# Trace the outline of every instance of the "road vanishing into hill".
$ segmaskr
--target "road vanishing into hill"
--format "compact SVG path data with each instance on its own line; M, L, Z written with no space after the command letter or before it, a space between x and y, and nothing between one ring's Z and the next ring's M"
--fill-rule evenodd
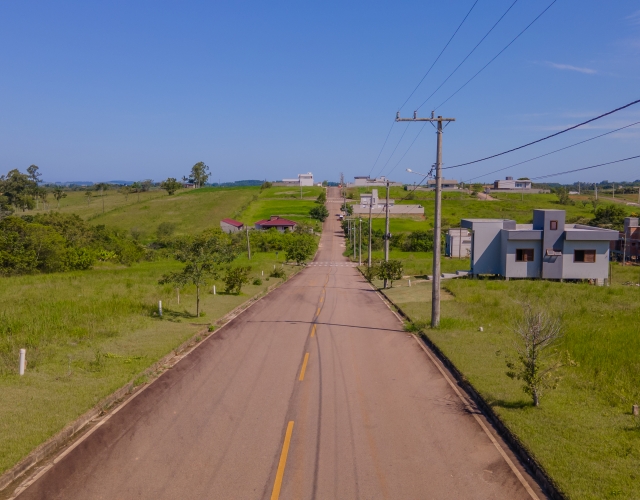
M128 499L401 499L522 499L545 497L486 422L462 403L450 382L413 336L404 332L400 321L343 255L345 242L336 217L340 204L338 188L330 188L328 207L332 216L325 222L320 248L314 263L222 328L118 411L21 493L18 499Z

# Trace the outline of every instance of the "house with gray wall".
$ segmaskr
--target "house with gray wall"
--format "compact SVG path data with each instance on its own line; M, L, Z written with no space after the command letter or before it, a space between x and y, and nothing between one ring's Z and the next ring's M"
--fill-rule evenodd
M447 257L458 258L469 258L471 251L471 234L468 229L456 228L452 228L447 231L445 238L445 254Z
M546 210L536 209L533 215L533 224L516 224L514 220L500 219L463 219L460 226L471 231L471 275L487 274L498 275L508 278L531 278L581 280L585 279L594 280L601 285L608 277L609 266L610 242L618 239L618 231L577 224L565 224L565 210Z

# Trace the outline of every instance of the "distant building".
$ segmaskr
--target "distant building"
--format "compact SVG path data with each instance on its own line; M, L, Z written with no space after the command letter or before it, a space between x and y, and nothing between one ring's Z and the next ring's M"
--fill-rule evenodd
M367 214L371 211L372 214L377 214L386 213L386 197L381 199L379 197L377 189L372 189L372 193L364 193L360 195L360 204L353 205L354 214ZM389 199L389 214L405 214L424 215L424 209L421 205L411 204L406 204L395 205L395 200Z
M223 232L227 233L231 233L241 231L245 228L243 223L229 218L225 218L220 221L220 225Z
M468 229L456 228L452 228L447 231L445 242L445 255L449 257L460 258L468 258L471 254L471 234Z
M279 232L284 232L287 230L293 230L297 224L297 222L286 219L280 217L276 215L272 215L269 220L260 220L255 223L255 229L260 230L267 230L272 228L276 228Z
M471 230L471 275L490 274L518 278L564 279L577 280L588 279L602 285L608 277L610 248L610 242L618 239L618 231L577 224L565 224L565 210L547 210L535 209L533 215L533 224L516 224L514 220L494 219L462 219L461 227Z
M400 186L403 184L391 181L384 176L372 179L368 176L355 176L353 184L349 184L349 186L354 187L369 187L376 186L381 187L386 186L386 183L389 182L390 186Z
M441 188L444 189L457 189L459 188L459 184L457 180L448 180L442 179L441 182ZM429 179L427 182L427 187L435 189L436 185L436 180L434 179Z
M520 180L514 180L513 177L506 177L506 180L495 180L493 189L510 190L519 189L517 190L526 189L532 189L532 181L524 179Z
M314 186L313 177L313 173L309 172L305 174L299 174L297 179L282 179L282 183L289 185L304 186Z
M624 220L624 224L623 231L619 233L618 241L612 242L611 246L611 250L615 257L619 260L640 262L640 233L639 218L635 217L626 217Z

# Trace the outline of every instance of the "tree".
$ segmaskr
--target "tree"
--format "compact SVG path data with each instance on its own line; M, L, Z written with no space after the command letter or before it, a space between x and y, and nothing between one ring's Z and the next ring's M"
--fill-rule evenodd
M169 239L174 234L176 227L176 223L166 222L167 221L160 223L157 229L156 234L158 239L164 241Z
M599 205L595 210L595 216L589 223L589 225L601 227L607 227L619 230L622 230L626 213L624 206L611 204L607 204L605 205Z
M351 204L345 203L341 205L341 211L345 212L347 216L351 216L353 213L353 207Z
M39 166L31 164L27 169L27 175L29 179L33 183L32 188L32 195L36 203L36 208L38 208L38 201L41 197L41 193L38 190L38 184L40 181L41 174L39 172Z
M14 169L8 172L6 176L0 176L0 190L7 199L9 205L15 206L15 209L21 209L24 211L35 207L34 198L34 191L37 186L35 182L30 179L28 175L21 173L18 169Z
M153 181L149 179L148 179L141 181L141 190L142 192L146 192L150 191L150 190L153 185Z
M271 188L273 183L266 181L261 185L261 191L267 189Z
M317 205L310 209L309 214L310 218L316 219L322 222L324 222L329 215L329 213L327 209L324 205Z
M139 203L140 199L140 193L142 190L142 183L137 181L135 182L133 182L131 186L131 190L137 194L137 200Z
M315 253L315 238L310 234L301 234L293 233L287 235L287 239L285 245L285 255L287 260L296 262L298 265L302 265Z
M171 284L177 287L181 287L187 284L193 284L196 288L196 316L200 316L200 288L207 285L209 279L219 279L222 265L230 263L237 256L237 251L228 235L219 229L212 229L204 232L193 239L185 240L179 245L175 255L176 260L185 263L184 268L180 271L166 274L159 280L159 284Z
M392 288L394 280L402 279L403 271L403 266L401 260L390 260L388 261L383 261L380 263L378 275L380 279L385 280L389 280Z
M251 266L239 266L233 267L229 266L223 279L225 286L225 293L240 294L241 290L243 284L247 284L249 281L249 274L251 270Z
M67 197L67 193L63 191L63 190L60 186L56 186L53 190L53 195L54 197L57 201L57 207L59 210L60 206L60 200Z
M161 188L167 191L168 195L173 195L176 191L182 187L182 184L179 182L174 178L168 178L160 184Z
M556 388L559 378L553 378L553 373L564 364L557 356L554 348L558 341L562 337L560 320L553 318L544 310L536 310L529 304L523 304L523 317L517 321L513 329L516 334L515 350L517 357L517 361L507 360L507 366L509 370L506 375L511 378L523 381L522 391L530 395L534 406L539 406L539 401L544 389Z
M192 167L191 171L190 176L194 181L197 188L202 187L207 181L209 177L209 167L203 162L198 162Z
M318 196L316 200L316 203L325 205L327 199L325 190L323 190Z
M569 196L569 190L565 187L561 187L556 189L556 196L557 194L559 204L563 205L567 205L571 204L571 200Z
M128 196L131 194L132 190L131 186L130 186L124 185L126 186L122 186L119 190L119 192L125 196L125 201L128 201Z
M90 204L93 194L91 191L87 190L85 193L85 195L88 205Z

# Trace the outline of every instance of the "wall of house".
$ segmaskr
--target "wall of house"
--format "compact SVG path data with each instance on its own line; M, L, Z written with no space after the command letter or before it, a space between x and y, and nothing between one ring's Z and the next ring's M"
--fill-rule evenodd
M521 278L539 278L541 273L542 249L542 242L539 240L508 240L508 231L502 231L502 275L506 277ZM516 249L534 249L534 260L529 262L516 262Z
M562 279L598 279L602 280L608 278L609 262L609 241L579 241L565 240L563 251L564 255L563 262L563 268ZM574 262L574 250L596 250L596 263Z
M461 230L462 236L461 238L459 229L450 229L446 235L445 255L449 257L458 258L462 257L465 258L469 257L471 253L471 234L466 230Z
M222 231L228 233L236 232L241 230L241 228L239 228L230 224L221 221L220 224Z
M503 228L503 221L473 223L472 244L472 274L501 274L501 237L500 233Z

